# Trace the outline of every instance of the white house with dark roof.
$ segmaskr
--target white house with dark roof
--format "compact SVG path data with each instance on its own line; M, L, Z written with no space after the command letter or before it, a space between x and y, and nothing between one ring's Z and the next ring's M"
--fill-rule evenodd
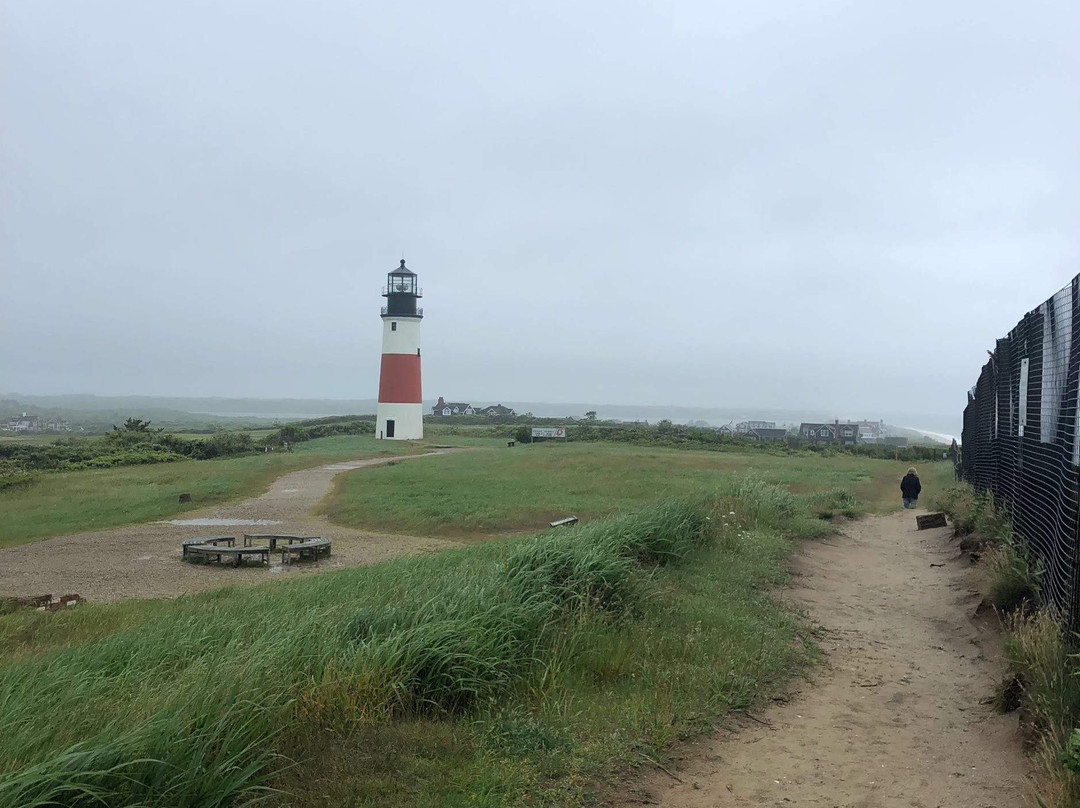
M859 424L843 424L838 422L828 423L809 423L803 422L800 427L799 435L801 439L815 443L838 443L842 445L853 445L858 442L859 432Z
M479 414L487 416L514 416L515 412L512 408L506 407L500 404L486 406L478 410Z
M447 417L455 415L471 415L477 412L470 404L462 402L446 402L441 395L432 409L433 415Z

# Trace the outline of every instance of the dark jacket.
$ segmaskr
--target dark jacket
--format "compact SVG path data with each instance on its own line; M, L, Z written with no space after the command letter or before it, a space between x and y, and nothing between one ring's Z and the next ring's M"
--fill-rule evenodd
M921 483L918 476L913 474L908 474L901 480L900 488L904 498L917 499L921 491Z

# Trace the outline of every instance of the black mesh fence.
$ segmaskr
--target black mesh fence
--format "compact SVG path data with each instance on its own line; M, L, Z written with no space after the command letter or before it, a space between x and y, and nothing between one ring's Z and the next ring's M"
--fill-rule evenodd
M1042 587L1044 599L1074 629L1080 629L1080 567L1078 532L1080 481L1080 444L1077 433L1077 404L1080 387L1080 305L1080 276L1025 317L997 344L971 393L963 418L963 477L979 489L991 491L999 502L1007 506L1013 518L1014 531L1044 568Z

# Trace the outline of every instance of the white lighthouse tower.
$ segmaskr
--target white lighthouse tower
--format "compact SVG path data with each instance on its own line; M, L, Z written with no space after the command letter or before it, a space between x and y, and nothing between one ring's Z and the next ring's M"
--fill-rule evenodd
M386 303L381 312L383 328L382 358L376 428L378 438L401 440L417 440L423 438L423 412L421 378L420 332L423 310L417 306L418 299L422 297L422 289L418 286L416 274L409 270L402 259L398 268L388 274L386 286L383 291Z

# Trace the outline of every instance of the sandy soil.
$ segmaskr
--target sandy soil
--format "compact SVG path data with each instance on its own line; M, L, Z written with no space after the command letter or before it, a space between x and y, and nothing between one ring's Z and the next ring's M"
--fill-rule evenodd
M762 806L818 808L1008 808L1025 804L1025 777L1032 768L1021 752L1016 716L997 715L984 703L1001 674L1000 637L990 622L972 617L979 600L974 571L949 540L949 528L917 532L912 511L850 523L843 535L821 543L808 543L796 564L797 575L785 597L806 608L814 622L823 626L827 663L801 691L757 717L762 723L742 717L733 730L688 746L671 772L685 782L657 769L627 787L614 803L621 806L660 805L669 808L740 808Z
M77 593L90 600L110 601L134 597L166 597L238 584L252 584L345 567L367 564L404 554L439 550L456 543L436 538L380 534L336 526L311 511L330 490L335 476L354 469L398 462L426 462L424 458L445 452L437 451L419 455L341 462L291 473L276 480L265 494L233 504L216 506L184 513L182 518L253 519L277 521L281 524L253 526L201 527L158 522L62 536L0 550L0 595L26 596ZM181 561L180 541L197 536L236 536L238 545L244 532L327 536L333 540L333 555L318 562L280 566L280 554L271 554L271 566L219 567L214 564L192 564Z

